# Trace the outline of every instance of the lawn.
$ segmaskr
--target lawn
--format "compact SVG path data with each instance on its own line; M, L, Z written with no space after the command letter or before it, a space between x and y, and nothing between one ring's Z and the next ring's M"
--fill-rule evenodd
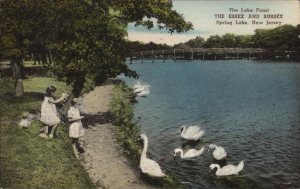
M53 140L40 138L37 135L41 124L37 120L27 129L20 128L17 124L23 111L39 112L40 110L44 89L51 84L57 87L56 95L59 96L62 92L66 92L70 91L70 87L52 78L38 77L40 78L29 78L24 81L25 94L23 98L18 98L14 97L14 81L8 78L0 78L0 108L1 106L0 116L0 188L61 188L95 188L86 171L73 154L71 146L71 141L68 137L68 125L60 125L57 130L55 138Z

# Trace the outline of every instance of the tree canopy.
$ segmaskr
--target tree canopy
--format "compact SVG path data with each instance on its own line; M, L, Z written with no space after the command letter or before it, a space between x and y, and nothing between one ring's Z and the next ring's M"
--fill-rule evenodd
M299 46L300 40L298 36L300 33L300 25L296 26L288 25L284 25L271 29L256 29L254 35L240 35L229 33L222 35L223 36L217 35L211 35L208 39L204 40L200 35L195 38L183 43L175 44L173 48L203 48L201 47L208 48L249 48L251 47L264 48L277 51L288 50L299 50Z
M122 73L137 78L137 74L129 69L124 62L125 58L125 45L126 27L128 23L133 22L151 29L155 26L155 19L158 28L167 30L170 32L184 32L192 29L192 24L184 20L183 16L172 10L172 2L168 0L150 0L146 1L126 0L74 0L70 1L48 0L5 0L0 2L1 11L0 18L1 25L0 50L0 54L1 58L17 59L19 61L29 55L40 57L46 62L47 58L54 61L47 62L50 69L69 84L73 84L74 88L73 92L75 96L79 95L86 76L94 75L99 82Z
M271 49L276 50L296 50L299 46L299 42L300 40L298 36L300 33L299 28L299 24L297 27L290 25L285 25L272 29L259 29L255 30L255 33L252 38L253 43L255 47L259 47Z

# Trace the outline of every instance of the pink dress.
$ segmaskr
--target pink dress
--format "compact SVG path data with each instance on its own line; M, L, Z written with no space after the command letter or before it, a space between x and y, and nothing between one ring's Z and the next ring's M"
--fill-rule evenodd
M48 97L46 96L42 104L41 111L41 116L40 121L44 124L50 126L56 125L56 124L60 123L60 119L57 112L56 107L57 106L53 103L55 102L53 98L52 97Z

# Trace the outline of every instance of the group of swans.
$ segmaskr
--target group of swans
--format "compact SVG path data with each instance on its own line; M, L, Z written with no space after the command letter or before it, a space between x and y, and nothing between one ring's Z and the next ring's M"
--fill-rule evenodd
M148 147L148 137L144 134L139 135L143 141L144 145L140 160L140 167L142 172L151 176L156 177L166 177L165 173L161 169L158 163L153 160L149 159L146 154ZM180 136L186 140L195 141L199 140L204 134L204 130L198 126L194 125L188 127L183 125L180 129ZM229 164L225 166L221 167L217 164L212 164L208 167L212 170L217 169L216 174L218 176L225 176L237 174L243 169L244 165L244 161L242 161L236 166ZM182 159L188 159L197 157L203 154L204 150L204 146L200 150L194 149L189 149L184 153L182 148L176 148L174 151L174 157L179 153ZM209 144L209 150L213 149L213 157L217 160L221 160L226 158L227 154L224 148L220 146L213 144Z
M212 170L217 169L216 171L216 175L219 176L223 176L236 175L243 169L244 165L244 161L242 161L236 166L229 164L222 167L219 166L221 165L216 164L212 164L208 167ZM222 160L226 158L227 154L224 148L220 146L218 146L214 144L210 144L209 147L209 149L214 149L213 153L213 157L217 160Z
M186 140L195 141L199 140L204 134L204 130L200 127L196 125L190 126L188 127L184 125L180 129L180 136ZM174 151L174 156L176 156L178 152L179 153L181 158L184 159L194 158L199 156L203 154L204 150L204 148L203 146L200 150L194 149L190 149L188 150L184 153L182 149L180 148L176 148Z
M141 83L143 82L138 81L133 87L133 91L136 95L140 97L144 97L150 93L150 89L149 91L150 86L147 84Z
M221 167L217 164L212 164L208 167L212 170L216 169L217 167L216 175L219 176L225 176L237 174L243 169L244 165L244 161L242 161L236 166L229 164L225 166ZM193 141L197 141L198 140L203 136L204 132L199 126L193 125L195 126L188 126L190 127L183 126L180 128L181 136L182 138ZM209 146L209 150L213 150L213 157L217 160L219 161L225 159L227 155L227 153L224 148L215 144L210 144ZM203 146L202 149L198 151L194 149L192 149L188 150L184 155L182 151L183 150L175 149L175 154L180 151L181 153L181 158L188 158L200 156L203 152Z

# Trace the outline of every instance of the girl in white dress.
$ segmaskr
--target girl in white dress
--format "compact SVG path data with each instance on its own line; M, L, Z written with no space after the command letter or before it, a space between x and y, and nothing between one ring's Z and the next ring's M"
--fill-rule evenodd
M41 116L40 121L45 125L41 131L42 133L39 134L39 136L44 138L48 138L48 129L51 129L49 136L49 138L53 138L53 135L56 128L60 122L60 119L56 109L56 104L64 100L67 96L66 92L62 94L61 98L60 98L56 100L55 101L53 96L56 90L57 89L53 86L51 86L47 88L46 91L43 103L42 102L41 112Z
M68 121L70 122L69 133L69 137L72 138L72 146L74 153L77 158L79 158L78 154L79 154L78 150L79 146L79 137L83 137L84 135L84 129L81 120L83 117L84 116L80 116L80 112L78 106L75 104L78 103L78 99L76 98L74 98L72 102L72 105L68 111Z

